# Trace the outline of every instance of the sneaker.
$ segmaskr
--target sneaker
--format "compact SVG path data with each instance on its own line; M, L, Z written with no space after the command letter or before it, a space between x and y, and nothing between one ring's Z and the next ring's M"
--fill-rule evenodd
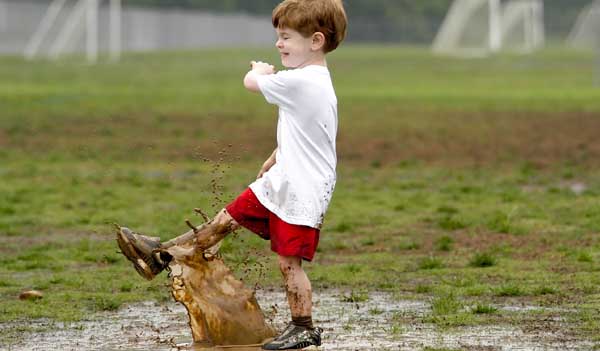
M117 233L117 242L123 254L132 262L134 267L139 274L147 280L152 280L158 274L168 266L168 260L160 254L159 250L161 246L159 238L155 238L131 232L128 228L120 227Z
M309 328L297 326L292 323L290 323L282 333L270 342L265 344L262 346L263 350L278 350L301 349L311 346L321 346L321 335L323 330L320 328L309 329Z

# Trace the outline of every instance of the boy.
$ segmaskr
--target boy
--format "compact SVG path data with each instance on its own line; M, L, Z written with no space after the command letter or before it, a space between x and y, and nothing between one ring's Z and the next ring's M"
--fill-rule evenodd
M272 341L262 346L266 350L280 350L304 348L312 345L321 346L321 329L313 327L311 285L302 267L302 260L312 261L318 244L320 230L336 181L336 167L337 101L326 62L326 54L336 49L346 36L347 19L341 0L285 0L273 10L272 21L277 33L276 46L280 54L282 65L290 70L274 73L274 66L261 62L251 62L252 69L245 75L243 83L248 90L262 94L269 103L278 105L277 147L260 169L257 179L240 196L218 213L214 219L194 234L197 247L205 250L217 244L230 232L242 226L271 241L271 249L278 254L292 320L284 331ZM158 256L150 254L143 258L146 264L134 261L136 269L147 278L152 278L167 265ZM139 244L144 245L149 253L161 244L148 242Z

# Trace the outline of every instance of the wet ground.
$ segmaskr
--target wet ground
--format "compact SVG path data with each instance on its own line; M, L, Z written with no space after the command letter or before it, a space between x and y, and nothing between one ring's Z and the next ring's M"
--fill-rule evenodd
M589 350L594 346L589 342L573 339L561 332L561 319L550 321L554 328L533 328L534 331L524 331L519 328L503 325L456 328L448 330L420 322L418 318L431 311L427 302L399 300L389 293L371 293L365 302L347 302L350 291L315 291L314 302L315 306L314 319L324 330L323 350L421 350L427 347L469 350ZM184 349L191 340L185 309L176 303L169 303L164 305L148 302L126 306L115 312L98 315L94 320L68 324L40 321L31 323L41 331L24 335L20 344L0 347L4 350L171 350ZM281 329L289 318L283 292L259 290L256 295L270 322ZM531 311L538 308L534 306L496 306L503 310ZM396 321L415 319L414 324ZM0 325L1 333L4 325Z

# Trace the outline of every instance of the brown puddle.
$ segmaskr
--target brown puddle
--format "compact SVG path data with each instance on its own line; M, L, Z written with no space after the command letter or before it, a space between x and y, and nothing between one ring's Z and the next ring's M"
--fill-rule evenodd
M121 252L132 262L134 267L141 276L150 281L164 268L168 270L171 284L171 293L174 299L185 307L194 345L210 347L219 346L260 346L276 335L274 329L266 323L262 310L256 300L255 291L245 286L241 280L235 277L219 256L218 252L222 237L231 230L227 225L210 221L197 228L189 221L185 222L193 229L164 243L160 243L158 238L135 233L127 228L116 225L116 239ZM173 341L169 340L170 345L175 345Z
M347 292L335 290L314 291L314 318L317 324L325 330L321 350L404 350L408 351L421 350L426 347L456 349L485 350L554 350L590 350L595 346L591 341L573 339L560 332L563 320L552 321L554 327L544 331L526 331L516 326L504 325L465 327L446 330L418 321L410 323L397 323L398 328L393 327L394 318L401 316L417 319L430 312L430 306L427 302L399 300L389 293L370 292L368 301L357 303L342 302L342 298ZM188 347L192 341L185 308L173 302L161 305L156 303L147 302L130 305L112 313L97 314L92 321L65 324L34 321L30 323L35 326L46 327L46 331L24 334L18 344L9 346L11 350L171 350L183 349L194 350L221 350L217 348ZM255 293L258 301L267 313L267 321L278 329L282 328L289 318L283 291L259 290ZM498 306L503 311L542 309L534 306ZM10 324L0 324L0 333L4 327Z

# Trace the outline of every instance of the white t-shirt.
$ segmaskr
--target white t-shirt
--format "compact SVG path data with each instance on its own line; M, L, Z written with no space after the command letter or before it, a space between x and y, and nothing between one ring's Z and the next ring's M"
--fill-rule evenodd
M337 100L328 69L323 66L312 65L303 68L279 72L275 74L257 76L258 85L267 102L280 106L277 129L277 149L275 165L261 177L250 185L261 204L287 223L320 228L331 198L336 181L336 137L338 124L337 115Z

